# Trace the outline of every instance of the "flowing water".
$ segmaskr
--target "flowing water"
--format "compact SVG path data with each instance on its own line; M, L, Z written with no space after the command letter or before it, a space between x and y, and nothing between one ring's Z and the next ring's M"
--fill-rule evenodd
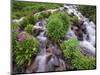
M83 34L83 40L80 41L80 47L82 47L86 48L88 52L93 53L91 54L95 55L95 35L96 37L95 32L95 27L96 29L95 25L96 26L93 22L94 21L89 21L89 19L85 17L77 10L77 6L71 5L64 5L65 9L66 7L69 14L73 14L78 17L80 21L83 21L83 25L81 26L84 26L86 29L86 34ZM71 27L70 26L69 33L68 31L67 36L71 37L69 38L74 37L78 37L74 34L76 33L72 30L71 31ZM87 40L87 38L88 38L88 39Z
M36 72L45 72L50 71L61 71L65 70L65 63L60 56L60 58L58 58L55 54L54 52L53 54L53 50L57 50L58 49L54 46L52 45L54 44L50 43L49 46L51 49L48 53L47 51L48 49L46 47L48 40L47 36L44 34L47 32L46 27L47 23L47 19L44 19L44 20L37 22L35 26L34 27L35 29L40 30L42 31L39 33L40 34L36 36L40 43L39 53L38 54L36 58L35 57L35 62L37 65L38 66ZM43 11L42 12L47 12L62 11L67 11L69 15L73 15L72 14L78 17L80 22L81 21L84 23L80 26L84 28L85 28L86 33L83 33L83 37L80 37L83 39L79 40L77 35L75 34L75 30L73 30L74 26L72 24L69 29L70 30L66 33L66 37L69 38L73 38L73 37L78 39L80 43L79 46L86 49L84 50L90 53L95 56L95 30L96 26L95 28L96 25L91 21L89 21L89 19L85 17L77 10L77 6L75 5L64 5L64 7L60 7L59 9L51 9ZM24 17L20 18L22 19L16 20L12 20L18 22L22 21ZM57 68L56 69L56 70L55 69L55 66L59 67ZM39 13L35 13L37 14L41 13L41 12L37 12ZM84 32L83 30L82 32Z
M65 65L64 61L60 58L59 58L52 52L54 48L54 47L51 42L48 46L51 48L50 52L47 52L47 47L46 49L47 41L48 40L45 34L46 30L46 25L47 25L45 20L44 20L42 21L37 22L35 26L34 27L34 28L39 29L41 29L42 30L38 36L37 37L37 38L40 42L40 49L38 50L40 50L38 55L37 56L35 60L36 63L37 61L38 68L36 72L41 72L54 71L55 69L54 65L55 66L59 66L58 67L64 66L63 69L64 67L64 69L61 70L64 70L66 68L65 67L64 64ZM62 65L60 65L61 63Z

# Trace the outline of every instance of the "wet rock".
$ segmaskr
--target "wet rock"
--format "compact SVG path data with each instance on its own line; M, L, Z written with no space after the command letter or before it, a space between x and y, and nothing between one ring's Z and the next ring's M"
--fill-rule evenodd
M76 26L73 26L73 29L76 31L80 29Z
M55 71L56 67L59 67L60 63L58 58L54 55L53 55L50 60L51 61L48 61L47 65L46 65L49 72L51 71Z
M55 71L62 71L66 70L66 66L64 61L61 59L59 59L60 63L59 67L56 68Z
M89 35L87 33L86 40L90 41L89 40Z
M38 36L40 33L41 32L44 30L40 29L34 29L33 34L34 36Z
M56 67L60 66L60 62L58 57L54 55L53 56L53 62L52 62L54 67Z
M52 51L55 56L57 56L57 58L60 58L62 53L57 44L56 44L52 47L53 51Z
M78 29L78 30L75 31L76 37L77 35L78 40L82 41L83 39L83 32L82 31Z
M52 53L47 53L47 57L46 62L47 64L48 62L51 58L52 57Z
M84 21L80 20L79 19L78 25L81 26L83 25Z
M73 28L75 27L71 26L71 30L75 29Z
M72 12L70 15L72 17L76 15Z
M81 41L80 44L81 51L86 54L88 54L94 56L95 56L95 47L93 47L93 46L89 41L83 40L85 41Z
M58 57L53 53L53 47L49 48L47 50L47 66L46 64L48 71L55 71L55 68L60 66L60 62Z
M71 66L67 63L65 63L66 69L69 70Z
M54 49L53 52L59 59L61 57L61 53L62 53L60 49Z
M47 51L47 53L52 53L52 48L48 48Z
M84 24L84 21L79 21L78 26L80 27L78 28L82 30L84 34L87 34L86 27Z
M40 26L43 26L43 23L41 22L40 21L38 25Z
M81 52L85 55L90 56L96 56L91 52L87 49L89 48L82 47L80 47Z
M84 26L82 26L81 29L85 35L86 33L87 35L86 27Z
M46 52L47 52L47 63L49 61L51 56L53 55L52 50L52 48L48 48ZM49 56L50 56L50 57L49 58Z
M26 70L26 74L27 73L37 72L36 71L38 67L38 63L37 65L34 61Z

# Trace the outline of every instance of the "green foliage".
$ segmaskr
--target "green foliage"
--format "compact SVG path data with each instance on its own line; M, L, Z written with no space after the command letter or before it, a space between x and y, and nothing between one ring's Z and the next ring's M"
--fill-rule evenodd
M71 38L73 39L70 39L66 41L65 40L61 46L62 50L63 48L64 57L66 57L70 59L71 59L73 55L71 54L74 52L78 50L79 50L78 45L79 43L77 39Z
M13 11L12 15L13 13L12 17L15 18L22 18L20 17L26 16L33 13L34 11L34 13L42 11L42 10L51 9L59 8L60 7L64 5L60 4L56 4L50 3L46 3L32 2L18 1L13 0L15 1L12 2L12 11ZM17 12L17 13L16 14L16 12Z
M52 40L56 41L60 39L62 37L64 37L65 31L63 30L64 28L63 29L63 24L60 19L56 18L53 19L49 22L47 28L48 26L48 36L52 38Z
M84 15L91 20L95 22L96 22L96 6L90 6L84 5L86 6L81 5L80 4L79 9L82 13Z
M71 69L81 70L84 69L95 69L96 63L95 58L90 56L88 57L89 56L84 56L80 51L79 47L78 46L79 43L78 40L77 40L73 38L71 39L70 39L66 41L65 41L61 44L61 48L63 49L64 56L67 64L68 63L71 67Z
M18 12L16 12L11 14L14 14L10 16L12 16L12 19L19 19L20 13Z
M13 37L12 44L13 54L13 58L15 62L17 65L30 64L30 63L32 59L32 57L36 56L38 49L39 42L38 42L36 38L33 37L28 34L25 36L27 36L26 39L21 42L18 41L17 37L19 34L18 32L13 32L13 36L12 39ZM20 33L20 35L21 34L23 33Z
M35 14L34 17L36 21L37 21L41 20L45 18L47 18L52 14L49 12L42 12L38 14Z
M37 22L38 21L43 19L43 15L39 14L38 14L34 15L34 16Z
M36 21L36 19L34 15L32 15L28 17L29 23L35 25Z
M11 30L16 30L20 25L20 24L16 22L12 22L11 28L13 29Z
M69 30L70 22L70 18L67 13L63 12L61 12L60 14L59 12L58 18L60 18L62 20L65 31L68 31Z
M79 52L78 52L74 54L75 56L74 60L71 61L73 68L79 70L83 70L86 69L84 70L95 69L96 67L96 62L95 58L90 56L88 57L83 55Z
M43 12L39 14L43 15L44 18L48 18L51 14L51 12Z
M66 32L68 31L70 23L69 16L63 12L59 12L59 13L51 15L48 20L48 24L47 27L48 33L47 33L50 38L56 42L58 41L56 40L60 40L60 38L64 37Z
M73 23L73 25L77 26L79 21L77 16L73 16L71 19Z
M26 27L29 23L29 20L26 16L20 23L22 27Z
M26 28L25 26L25 31L26 31L31 34L32 34L33 29L33 25L32 24L28 24Z

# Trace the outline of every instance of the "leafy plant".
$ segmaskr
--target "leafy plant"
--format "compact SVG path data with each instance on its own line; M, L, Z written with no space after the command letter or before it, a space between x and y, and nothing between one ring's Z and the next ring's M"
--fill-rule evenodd
M73 16L72 19L73 25L77 26L79 21L79 20L77 16Z
M28 24L26 28L25 26L25 31L26 31L31 34L32 34L33 29L33 25L32 24Z
M29 20L26 16L20 23L23 28L27 26L29 24Z
M51 12L44 12L40 13L44 18L48 18L51 14Z
M47 27L48 33L47 33L50 38L56 42L58 41L56 40L60 40L60 38L64 37L66 32L68 31L70 23L69 16L66 14L62 12L59 12L59 13L51 15L48 20L48 23Z
M38 49L39 41L38 43L37 39L31 36L27 33L26 34L22 32L22 33L19 34L15 32L13 32L13 41L12 39L13 43L12 41L13 45L12 43L13 47L12 45L13 53L13 58L15 62L17 65L30 64L30 63L32 59L32 57L36 56ZM27 36L26 37L24 40L20 41L18 41L19 38L23 38L22 37L18 37L18 35L22 36L23 35Z
M28 17L29 23L35 25L36 21L36 17L35 19L34 15L32 15Z
M20 24L16 22L12 22L11 28L13 29L11 30L16 30L20 25Z
M78 52L73 55L76 55L76 58L73 58L75 59L71 61L73 68L74 69L80 70L84 70L85 68L85 70L94 69L96 68L96 61L94 57L90 56L89 57L87 56L82 55L80 52Z
M52 40L57 41L58 40L62 37L64 37L65 31L63 30L64 28L63 29L63 24L60 19L56 18L53 19L49 22L47 27L48 31L48 35Z
M62 6L63 6L63 4L59 4L47 3L31 2L26 2L13 0L12 3L12 12L13 10L12 16L15 20L15 18L20 18L24 16L26 16L30 14L42 11L46 9L53 9L58 8ZM17 13L16 14L16 12L17 12Z
M62 20L64 29L66 32L69 30L70 22L70 18L68 14L66 13L68 12L58 12L58 15L57 13L58 18Z
M96 6L92 6L86 5L85 6L81 5L79 7L79 11L81 11L81 13L91 20L95 22L96 22Z
M34 16L37 22L38 21L43 19L43 15L39 14L38 14L34 15Z
M95 58L90 56L85 56L81 53L79 48L78 45L79 43L77 39L73 38L71 39L70 39L66 41L64 41L61 45L61 47L63 50L64 55L66 63L68 63L71 67L71 69L81 70L84 69L95 69L96 63Z
M17 12L13 12L12 18L15 19L17 19L21 18L22 12L16 11Z
M64 57L66 57L70 59L72 58L73 54L72 53L78 50L79 50L78 45L79 43L77 39L71 38L73 39L70 39L66 41L65 40L61 46L62 50L63 48Z

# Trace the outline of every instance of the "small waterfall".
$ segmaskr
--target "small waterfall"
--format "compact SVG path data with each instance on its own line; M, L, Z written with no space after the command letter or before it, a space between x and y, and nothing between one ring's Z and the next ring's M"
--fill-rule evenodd
M80 41L80 47L82 47L86 48L89 53L92 53L92 55L95 55L95 23L94 25L93 21L89 21L89 19L85 17L77 10L77 6L71 5L64 5L64 8L67 8L68 15L69 13L70 15L73 14L79 18L79 21L83 21L84 22L83 25L84 26L86 27L86 34L83 34L83 41ZM73 29L72 31L70 26L69 33L68 31L67 35L69 38L73 37L77 37L74 32ZM88 36L88 41L87 39Z
M46 70L46 61L47 57L46 52L46 46L45 48L46 44L47 38L44 34L45 34L45 28L44 24L41 23L45 23L41 21L37 23L34 27L34 28L38 29L42 29L44 31L40 32L41 33L37 36L37 40L38 38L40 42L40 50L39 48L40 51L36 58L35 62L37 62L38 68L36 72L45 72Z
M89 36L89 41L94 47L95 45L95 24L92 22L88 22L90 23L85 23L87 31L87 33Z
M61 70L65 69L65 67L61 67L62 66L66 65L65 64L64 61L60 58L59 58L54 54L52 50L54 50L52 49L56 50L55 45L54 47L50 41L48 45L48 47L51 49L47 51L46 47L47 43L47 39L48 40L45 34L46 30L46 26L45 28L46 22L44 21L40 21L38 22L37 22L35 26L34 27L34 28L39 29L41 29L42 30L38 36L37 37L37 38L40 42L40 47L39 51L40 49L39 53L36 58L35 62L37 63L38 67L37 71L35 72L45 72L52 71L56 71L55 68L56 65L58 68L59 66Z
M37 66L37 68L35 72L41 72L56 71L61 71L65 70L66 66L65 68L65 63L62 59L57 57L55 53L53 53L52 49L53 51L52 47L56 47L51 43L49 44L50 50L51 48L51 53L49 53L50 51L47 52L46 46L47 44L48 39L45 34L46 30L47 31L46 27L47 23L47 19L44 19L44 20L37 22L35 26L33 27L37 30L41 30L40 31L38 35L36 35L36 37L39 41L40 42L39 51L38 55L36 57L34 62ZM66 5L65 3L64 7L61 7L57 9L50 9L43 11L42 12L52 12L50 13L57 11L67 11L69 15L73 15L72 14L78 17L79 19L79 21L83 21L83 25L82 26L86 28L85 31L86 29L86 33L87 34L83 33L83 40L79 41L81 40L78 41L80 42L79 45L80 47L85 48L85 50L93 55L95 55L95 24L91 21L89 21L89 19L85 17L77 10L77 6L75 5ZM75 27L72 25L69 27L69 31L68 31L65 36L68 38L77 38L79 37L75 34L75 30L71 27ZM15 22L19 22L23 20L24 18L23 16L22 18L14 20L12 21ZM42 13L40 12L36 13L34 15ZM54 66L58 67L56 68L56 70ZM57 48L54 49L57 50ZM48 59L49 57L49 61Z
M39 39L40 43L40 54L43 54L41 55L46 54L46 45L47 37L44 36L44 33L46 32L41 32L39 36L36 37Z
M66 35L67 38L74 38L72 37L77 38L77 36L75 34L73 28L72 30L70 25L69 30Z
M38 62L38 68L36 72L46 72L46 55L40 55L36 57L36 60L38 60L37 64Z

